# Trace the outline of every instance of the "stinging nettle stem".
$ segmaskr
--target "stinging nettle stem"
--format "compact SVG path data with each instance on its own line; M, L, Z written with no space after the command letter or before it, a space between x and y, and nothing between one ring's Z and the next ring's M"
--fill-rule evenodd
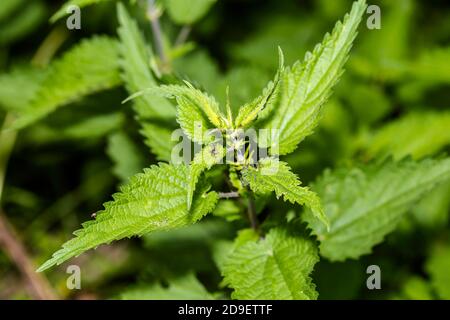
M191 27L188 25L186 25L182 27L176 39L175 43L175 47L176 47L180 46L186 42L188 38L191 31Z
M162 33L161 27L159 21L159 12L155 4L155 0L148 0L147 16L150 21L153 35L155 44L156 50L163 65L167 65L168 61L164 48Z
M250 192L248 199L248 216L251 226L253 230L259 233L259 225L256 213L256 209L254 200L253 195L254 194Z

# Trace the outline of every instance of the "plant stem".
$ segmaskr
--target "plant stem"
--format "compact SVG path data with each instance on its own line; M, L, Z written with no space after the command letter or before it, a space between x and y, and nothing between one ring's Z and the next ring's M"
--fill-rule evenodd
M155 0L148 0L147 16L150 21L153 35L155 44L156 50L163 66L167 66L168 62L167 57L165 53L163 41L162 32L159 21L159 12L155 4Z
M188 25L186 25L182 27L179 33L175 42L175 47L177 47L185 43L187 40L191 31L191 27Z
M69 36L69 33L67 29L60 26L58 26L50 32L50 33L45 39L40 46L32 59L31 63L32 65L42 67L47 66L50 61L57 51Z
M259 233L259 225L257 217L256 212L255 204L253 194L250 190L249 192L248 203L248 216L252 229L258 233Z

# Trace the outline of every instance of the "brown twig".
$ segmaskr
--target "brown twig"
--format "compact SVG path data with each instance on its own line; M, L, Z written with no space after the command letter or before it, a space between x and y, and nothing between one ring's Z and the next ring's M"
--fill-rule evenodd
M31 297L35 299L48 300L55 300L57 297L52 288L43 274L36 273L36 267L29 256L25 247L13 227L9 222L5 214L0 210L0 245L15 264L22 274L28 291ZM11 123L13 123L14 118L11 114L7 114L0 132L0 200L1 200L8 162L17 137L17 132L9 128ZM51 58L66 39L67 35L58 31L54 31L44 42L36 54L32 62L33 64L43 66L47 65Z
M12 226L7 220L5 215L0 210L0 244L8 255L22 273L26 281L29 293L34 299L47 300L55 300L57 298L46 278L42 274L36 273L36 267L29 257L25 248Z
M252 229L258 233L259 233L259 225L256 213L255 203L254 200L253 193L249 191L248 204L248 216Z
M5 215L0 210L0 245L5 251L23 275L30 295L36 299L44 299L48 300L57 298L53 292L51 287L44 276L35 272L36 268L29 257L25 248L16 233L13 227L8 221ZM4 123L3 128L0 128L0 200L3 192L3 187L9 158L15 143L17 135L15 130L7 129L14 119L11 114L7 114Z

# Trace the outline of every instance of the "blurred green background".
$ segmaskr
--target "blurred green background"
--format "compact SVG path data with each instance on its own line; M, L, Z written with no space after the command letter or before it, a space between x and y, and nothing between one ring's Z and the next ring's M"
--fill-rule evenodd
M286 159L306 184L314 180L325 168L392 157L399 159L409 155L416 159L449 151L450 137L450 6L447 0L375 0L369 2L381 7L381 30L368 30L363 23L343 76L325 110L319 129ZM120 103L128 94L121 85L111 89L91 95L57 110L47 117L19 132L6 168L5 160L13 133L3 130L0 139L0 177L5 176L1 207L3 219L15 230L17 239L24 247L31 263L35 266L43 262L85 221L91 217L128 176L157 161L139 136L139 127L129 106ZM287 65L302 58L351 7L350 0L281 1L277 0L218 0L204 16L191 25L188 41L179 52L172 51L171 69L174 76L188 80L214 94L222 104L226 99L225 90L229 85L232 104L237 107L256 96L277 71L277 46L284 50ZM242 222L233 220L240 208L234 202L223 202L212 217L197 225L179 230L115 243L87 253L47 273L37 281L48 283L56 296L67 299L134 298L142 297L165 298L183 297L186 288L197 288L198 298L220 297L220 275L215 262L220 256L220 246L227 244ZM398 229L369 255L357 261L334 263L320 260L313 275L321 299L450 299L450 183L435 190L414 207ZM48 20L62 5L63 1L25 0L2 0L0 6L0 120L8 123L8 112L20 107L28 92L25 87L37 82L45 71L29 74L20 71L31 62L44 70L50 56L58 57L82 39L99 33L117 37L116 1L105 1L82 9L82 30L66 30L64 18L52 24ZM0 299L33 299L27 278L9 254L0 245ZM378 264L382 271L382 290L369 291L366 287L366 266ZM67 290L65 266L78 264L82 271L82 290ZM181 27L165 9L160 23L168 40L175 39ZM129 4L130 10L151 43L150 23L145 19L143 3ZM267 208L280 207L279 203L268 203ZM124 162L123 154L131 155Z

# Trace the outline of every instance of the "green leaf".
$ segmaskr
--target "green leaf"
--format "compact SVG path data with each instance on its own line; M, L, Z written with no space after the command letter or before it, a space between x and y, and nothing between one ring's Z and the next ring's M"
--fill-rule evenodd
M402 298L412 300L433 300L433 296L430 284L424 279L417 276L413 276L406 280L402 287Z
M206 146L199 152L195 156L189 167L189 171L187 204L188 210L191 207L195 188L199 179L201 174L206 170L208 170L214 165L220 163L225 155L225 150L222 145L216 144L211 144Z
M242 214L242 209L240 205L236 201L223 199L223 200L219 201L213 213L214 216L220 217L227 221L233 221L242 219L243 215Z
M235 291L231 294L233 299L278 299L282 300L289 299L316 299L318 295L309 275L312 271L314 266L319 260L317 249L312 241L281 228L275 228L270 230L264 239L255 240L251 237L247 237L248 240L236 246L225 262L223 268L224 281Z
M123 181L127 181L129 177L130 177L140 172L144 165L144 160L140 153L140 151L131 138L130 138L123 132L118 132L113 134L108 137L107 153L114 163L113 171L116 176Z
M34 32L45 20L47 13L47 9L45 5L42 1L33 1L31 2L27 2L26 5L22 4L19 9L13 12L10 19L2 23L0 37L0 46L4 46L17 42L26 36Z
M65 122L63 117L62 119L55 117L57 119L52 119L52 123L48 125L47 121L39 124L28 129L26 133L35 143L45 143L56 142L66 140L70 140L87 139L92 140L106 135L113 131L121 128L125 121L124 113L119 112L114 112L106 114L91 115L88 117L84 117L85 115L79 119L76 117L73 118L74 122ZM60 119L60 123L56 126L52 124ZM143 168L140 166L139 170Z
M165 127L159 123L142 122L141 134L145 137L145 141L146 145L150 147L151 151L155 154L158 160L163 160L169 162L171 161L172 151L176 144L172 141L172 137L173 129L169 126Z
M406 80L401 84L397 90L399 98L408 105L422 101L429 103L429 98L433 95L434 91L437 87L444 87L450 85L450 46L444 47L434 47L429 49L427 48L420 53L416 59L407 63L406 70L404 75L401 80ZM441 103L441 99L437 98L438 103Z
M371 252L372 247L381 242L385 236L394 230L406 212L424 195L439 184L450 178L450 158L435 160L429 159L418 162L409 159L399 162L387 161L381 164L339 169L334 171L326 170L323 176L314 184L313 188L320 196L331 227L329 232L307 212L305 218L314 233L319 238L321 255L333 261L342 261L349 258L356 258Z
M214 97L208 95L195 88L186 81L186 86L174 85L166 85L149 89L142 92L154 92L164 95L169 98L175 98L178 104L177 113L177 121L187 136L194 141L203 144L209 140L210 129L213 129L212 125L217 128L222 129L230 126L226 118L220 111L219 106Z
M123 4L119 2L117 7L118 17L120 25L118 32L120 40L119 50L121 58L120 65L122 72L122 78L129 93L132 94L157 85L158 84L150 69L149 62L153 56L151 48L147 44L135 21L130 17ZM176 111L175 107L166 99L156 94L146 94L134 99L133 108L142 127L141 133L145 138L145 142L156 156L158 160L170 161L171 157L171 151L175 143L171 139L172 132L175 128L176 123L175 119Z
M343 23L338 22L331 35L327 34L321 44L317 45L312 53L308 52L303 63L295 63L292 68L287 68L283 74L281 80L278 101L274 107L272 117L262 126L268 129L278 130L275 143L279 144L278 150L271 153L287 154L295 150L300 142L307 136L311 134L318 123L323 105L331 94L331 90L343 72L343 67L357 33L357 28L365 11L366 5L364 0L359 0L353 4L350 14L346 15Z
M35 68L28 66L17 66L8 73L0 74L0 107L7 111L18 112L29 104L40 87L40 84L46 76L46 70ZM20 94L16 93L20 90Z
M393 106L386 93L384 88L381 85L372 83L368 84L363 82L359 84L354 78L348 77L344 77L337 88L336 97L340 100L345 101L358 124L363 125L370 125L379 122L388 116L392 112ZM327 111L329 107L327 103Z
M204 16L212 6L217 0L192 0L188 1L184 0L163 0L163 3L168 12L169 15L174 22L178 24L183 24L190 25L194 23Z
M409 155L416 159L433 154L450 144L450 116L450 112L415 112L405 116L386 125L376 132L369 142L367 153L368 157L380 157L392 155L397 160Z
M416 204L412 210L412 214L419 225L429 229L446 227L449 219L450 209L450 182L447 182L440 185L425 196Z
M68 9L72 6L76 6L80 8L84 8L84 7L103 2L112 1L110 0L69 0L51 17L50 21L53 23L60 19L68 14Z
M46 116L61 106L65 105L78 100L82 97L89 94L114 87L121 83L117 64L118 58L117 42L111 38L105 37L94 37L81 43L63 55L63 57L51 64L46 77L42 81L40 86L29 105L19 111L17 115L17 119L12 126L15 129L21 129Z
M433 287L436 291L440 298L446 300L450 299L450 272L449 274L450 266L450 246L439 246L434 249L426 264L426 272L430 275L431 279L431 283Z
M279 85L280 81L280 77L284 70L284 60L283 53L279 47L279 68L273 81L270 82L264 90L262 94L251 102L246 104L239 109L239 112L235 120L235 127L246 127L253 122L256 118L260 119L264 119L272 110L275 100L278 94Z
M406 65L405 64L411 52L417 48L410 46L413 27L415 22L415 7L418 7L414 0L402 0L394 1L384 0L378 2L381 10L381 29L375 30L370 30L364 34L360 44L349 62L349 69L356 72L364 77L373 79L377 81L392 81L399 80L404 73Z
M127 290L121 294L121 299L126 300L212 300L214 298L204 287L192 273L189 274L180 278L177 278L170 281L168 287L163 287L160 283L147 286L140 286L140 287Z
M416 79L429 82L433 84L439 83L443 83L450 84L450 64L449 60L450 54L450 46L446 47L438 47L427 50L421 53L417 60L411 63L408 69L409 76Z
M301 187L301 182L296 174L292 173L290 168L287 163L271 158L266 158L259 161L257 168L249 167L242 171L242 178L256 194L266 194L271 192L275 192L277 198L283 197L283 201L288 201L295 204L305 205L311 209L315 217L321 221L327 227L329 227L329 221L323 210L320 199L317 194L311 191L306 187Z
M122 70L122 78L129 93L133 94L147 88L156 86L158 84L150 69L149 61L153 58L152 50L148 45L136 22L132 19L122 3L119 2L117 8L119 22L120 26L118 30L120 41L119 47L120 55L120 66ZM135 106L135 110L140 118L145 120L151 118L166 119L175 117L175 108L167 99L155 94L147 94L139 97L134 100Z
M144 173L133 176L128 184L120 188L121 192L114 195L114 200L105 204L105 209L97 214L96 219L83 224L83 228L73 233L76 237L65 243L62 248L54 254L52 258L43 264L37 271L42 271L56 264L58 265L72 257L77 256L85 251L110 242L128 237L139 236L150 232L168 230L194 223L213 210L218 199L217 192L207 192L207 187L199 188L190 212L187 208L186 202L189 176L189 170L187 166L174 166L162 163L158 166L153 166L148 169L144 169Z
M2 6L0 6L0 21L6 19L12 15L17 10L22 6L25 0L11 0L3 2Z

